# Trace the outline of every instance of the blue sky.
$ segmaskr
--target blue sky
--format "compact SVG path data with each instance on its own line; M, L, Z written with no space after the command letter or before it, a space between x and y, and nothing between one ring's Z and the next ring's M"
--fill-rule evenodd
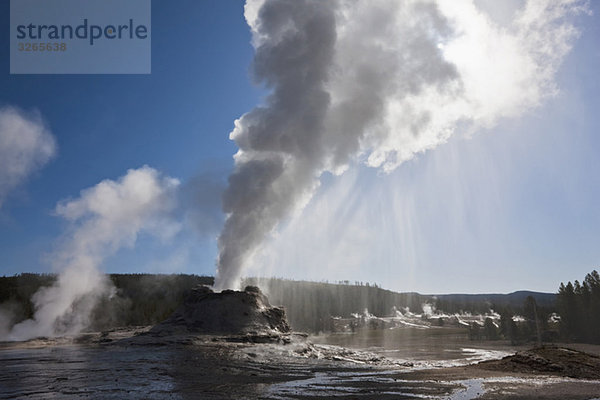
M249 31L243 18L243 1L179 1L177 7L166 1L153 1L152 75L9 75L8 53L4 55L0 77L0 105L16 106L25 111L38 110L57 139L58 156L10 196L0 213L1 274L9 275L23 271L48 271L48 266L43 263L44 254L52 250L53 243L62 230L61 221L50 214L60 199L77 196L80 190L94 185L104 179L114 179L124 174L129 168L137 168L147 164L171 176L185 180L207 171L223 181L232 167L231 157L236 148L228 138L234 120L259 101L260 90L250 82L248 71L252 56ZM4 49L8 47L9 2L2 2L0 40ZM207 265L191 266L184 272L213 273L214 260ZM123 270L138 271L144 266L132 265ZM216 249L212 249L204 262L214 258ZM121 267L107 268L118 272Z
M430 292L505 292L521 289L555 291L561 281L579 279L600 265L600 134L600 79L596 76L600 68L600 4L592 2L593 15L576 18L581 35L555 77L560 93L523 116L500 121L495 127L477 132L470 138L458 137L401 165L389 175L357 164L340 177L323 176L321 187L305 210L304 221L323 220L322 213L341 212L323 205L335 203L347 184L353 199L344 205L346 225L322 243L345 241L361 249L349 265L343 258L324 268L330 254L309 240L317 228L309 223L297 228L281 227L282 242L273 241L269 267L249 269L253 273L316 280L374 281L390 289ZM56 156L11 192L0 209L0 275L52 271L47 258L55 249L68 224L52 212L60 200L78 198L80 191L106 179L118 179L129 169L147 165L192 187L201 186L189 201L199 201L213 221L198 231L183 233L164 243L141 234L135 247L124 249L103 261L102 270L112 272L179 272L214 275L216 251L215 239L224 216L218 214L219 187L225 185L237 147L228 137L234 120L260 103L265 91L252 83L249 71L253 55L250 31L244 18L242 1L176 1L154 0L152 7L152 75L10 75L7 49L0 65L0 106L14 106L26 112L39 111L59 145ZM0 47L8 49L9 2L0 2ZM281 256L282 252L295 257L291 260Z

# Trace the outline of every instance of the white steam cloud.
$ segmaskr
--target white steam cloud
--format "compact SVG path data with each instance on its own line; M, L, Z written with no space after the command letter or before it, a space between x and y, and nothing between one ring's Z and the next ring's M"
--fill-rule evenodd
M238 286L241 273L265 238L280 221L305 205L315 192L322 172L342 173L354 160L364 161L367 165L389 172L416 155L444 143L458 131L468 135L479 129L493 127L501 118L513 118L541 104L544 99L557 93L554 75L578 34L568 17L586 10L585 3L577 0L531 0L511 12L513 17L494 19L472 0L441 1L427 0L398 1L394 0L248 0L245 9L246 19L252 31L255 56L253 67L256 80L272 90L265 102L237 120L230 136L239 147L233 172L223 199L223 208L228 217L219 239L219 252L216 287L233 288Z
M55 209L56 214L69 222L69 229L53 258L56 267L60 272L56 282L53 286L40 289L33 297L35 312L34 318L15 325L5 339L12 340L22 340L42 336L53 336L77 333L89 323L88 318L93 307L101 296L110 295L113 288L107 277L98 269L103 260L117 252L121 247L133 247L139 234L148 233L163 238L169 238L178 231L179 225L172 221L170 214L174 207L175 191L180 183L175 179L163 177L153 168L145 167L129 170L126 175L116 181L105 180L90 188L83 190L78 198L60 202Z
M53 136L43 123L39 114L35 113L27 115L13 107L0 108L0 209L8 194L23 182L26 178L45 164L56 154L56 144Z

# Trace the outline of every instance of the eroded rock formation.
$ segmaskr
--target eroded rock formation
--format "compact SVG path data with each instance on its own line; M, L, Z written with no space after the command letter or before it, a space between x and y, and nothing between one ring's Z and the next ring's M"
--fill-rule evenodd
M283 308L271 306L266 296L256 286L247 286L244 291L226 290L217 294L205 286L199 286L191 291L182 305L168 319L152 328L150 334L162 336L168 335L187 334L238 335L249 337L272 337L289 333L290 329Z

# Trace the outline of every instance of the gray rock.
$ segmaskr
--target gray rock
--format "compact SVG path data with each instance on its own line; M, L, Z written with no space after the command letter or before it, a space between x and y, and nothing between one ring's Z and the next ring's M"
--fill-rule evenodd
M244 291L225 290L219 293L213 292L209 287L199 286L192 290L183 303L168 319L152 328L149 333L153 335L161 336L187 334L238 335L249 337L275 337L291 332L283 308L271 306L266 296L256 286L247 286Z

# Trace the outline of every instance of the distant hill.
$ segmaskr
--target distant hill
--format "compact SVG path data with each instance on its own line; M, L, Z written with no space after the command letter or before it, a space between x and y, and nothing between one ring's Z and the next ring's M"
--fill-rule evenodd
M526 298L530 296L534 298L539 306L555 308L557 294L553 293L547 293L521 290L507 294L455 294L429 295L429 297L437 299L448 306L446 307L442 306L447 312L457 312L461 310L469 310L474 307L478 308L481 305L487 304L496 306L518 308L522 307Z

